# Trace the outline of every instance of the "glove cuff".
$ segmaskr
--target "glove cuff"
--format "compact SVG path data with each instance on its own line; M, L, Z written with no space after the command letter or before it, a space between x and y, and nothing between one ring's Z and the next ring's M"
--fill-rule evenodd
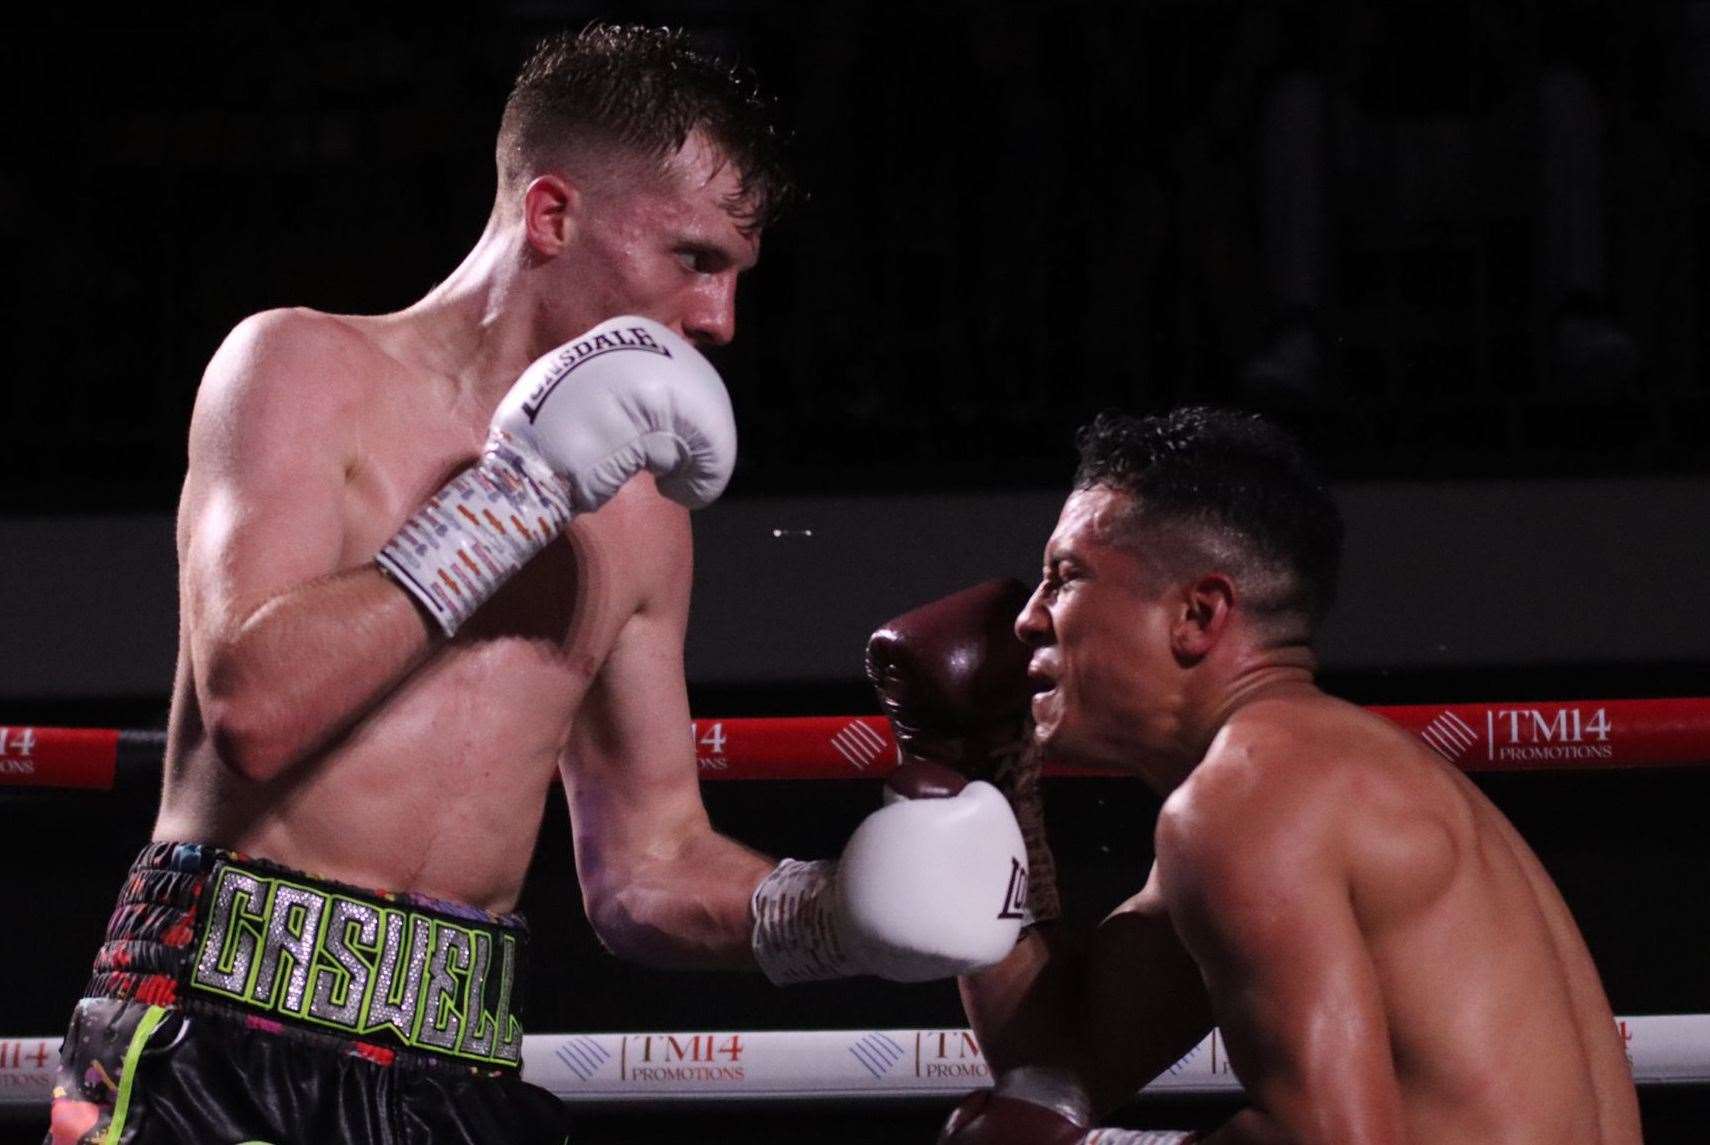
M1054 860L1046 832L1041 775L1041 760L1031 743L1032 723L1028 719L1024 737L1008 749L1004 749L995 769L994 784L1009 801L1021 831L1028 858L1028 884L1023 926L1028 928L1061 917L1061 904Z
M1031 1103L1051 1110L1077 1126L1086 1127L1093 1118L1092 1102L1086 1090L1072 1073L1066 1069L1035 1065L1026 1065L1006 1070L994 1081L993 1092L997 1095Z
M571 512L562 482L548 473L541 479L503 433L495 431L479 464L459 473L410 517L375 557L380 569L425 608L449 638L463 622L569 523Z
M751 947L757 963L767 978L777 985L844 977L860 972L842 943L836 922L838 892L835 861L804 862L785 858L758 884L750 901L753 920Z

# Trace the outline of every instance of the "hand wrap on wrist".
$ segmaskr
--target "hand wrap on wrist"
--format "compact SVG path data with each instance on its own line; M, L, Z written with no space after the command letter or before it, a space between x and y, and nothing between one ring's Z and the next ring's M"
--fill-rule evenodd
M563 529L572 517L566 483L539 465L530 465L502 431L494 433L480 462L454 477L406 521L375 558L382 570L424 607L450 638L472 613Z
M785 858L757 886L750 902L754 919L751 946L757 962L768 979L778 985L842 977L850 973L849 956L840 939L836 922L836 863L829 861L804 862Z

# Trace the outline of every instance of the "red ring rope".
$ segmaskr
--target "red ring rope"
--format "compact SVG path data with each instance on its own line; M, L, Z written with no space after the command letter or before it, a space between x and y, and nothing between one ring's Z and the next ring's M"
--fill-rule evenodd
M1710 698L1688 698L1380 706L1369 709L1413 732L1442 756L1470 772L1605 770L1710 763ZM893 766L895 747L887 721L882 716L828 716L820 717L709 717L695 720L692 729L700 771L706 779L836 779L884 776ZM158 768L165 741L161 732L0 726L0 786L110 789L121 770ZM1049 775L1097 775L1093 771L1048 765Z

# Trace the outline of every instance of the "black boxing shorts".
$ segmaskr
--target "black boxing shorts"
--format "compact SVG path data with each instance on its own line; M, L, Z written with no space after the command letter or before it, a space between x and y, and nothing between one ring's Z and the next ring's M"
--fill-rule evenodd
M522 1081L518 970L527 932L523 920L419 896L360 890L313 878L268 862L202 845L163 842L146 846L128 876L61 1052L47 1143L273 1145L295 1142L405 1143L439 1141L561 1144L567 1140L563 1106L550 1093Z

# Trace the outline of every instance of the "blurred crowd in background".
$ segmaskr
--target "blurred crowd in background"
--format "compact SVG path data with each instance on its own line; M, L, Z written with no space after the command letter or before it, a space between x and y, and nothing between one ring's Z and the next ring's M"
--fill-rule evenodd
M142 10L131 23L91 26L72 17L11 18L0 51L11 111L0 181L6 469L0 511L170 510L183 474L185 428L201 369L227 329L249 312L278 305L373 313L405 306L451 269L480 231L492 196L491 144L509 76L535 37L597 17L687 25L711 51L753 67L779 100L810 200L765 237L764 257L743 288L736 343L720 354L744 434L735 495L1062 486L1072 467L1071 429L1102 407L1148 411L1191 399L1267 408L1305 432L1332 477L1357 479L1702 473L1710 469L1704 312L1710 264L1710 4L1675 0L1327 0L978 3L748 0L617 5L512 1L445 24L330 5L180 18Z

